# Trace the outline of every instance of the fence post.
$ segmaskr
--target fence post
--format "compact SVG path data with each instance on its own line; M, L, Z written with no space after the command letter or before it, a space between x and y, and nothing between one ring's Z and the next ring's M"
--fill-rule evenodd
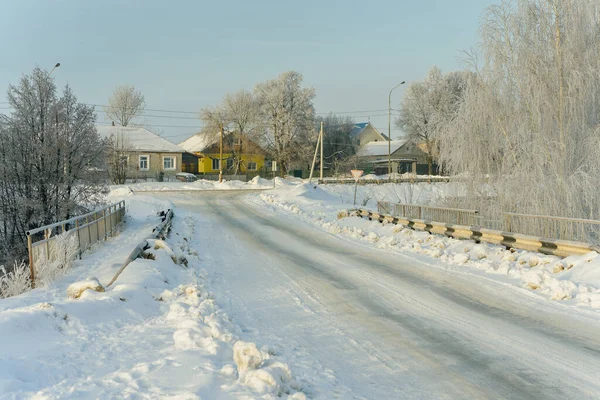
M98 212L95 212L94 216L95 218L94 220L95 222L97 233L96 241L97 243L100 239L99 232L100 234L99 227L99 221Z
M49 264L50 260L50 254L49 239L51 230L50 229L46 229L44 232L45 245L46 251L46 260Z
M78 255L81 260L81 241L80 236L79 221L77 218L75 221L75 227L77 235L78 245Z
M507 232L511 232L511 218L509 214L504 214L504 230Z
M103 209L103 213L104 231L104 241L108 240L107 239L107 231L106 214L106 208Z
M28 237L28 250L29 254L30 274L31 286L33 290L35 287L35 281L34 264L33 260L32 243L32 239L31 235L27 235Z
M86 224L88 235L88 244L87 248L89 248L91 245L91 233L89 223L89 218L90 217L86 216Z

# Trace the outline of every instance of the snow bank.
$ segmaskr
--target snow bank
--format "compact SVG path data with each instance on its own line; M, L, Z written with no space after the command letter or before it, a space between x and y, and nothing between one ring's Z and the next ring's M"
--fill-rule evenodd
M352 200L354 188L348 185L329 185L317 186L301 184L293 186L280 187L276 190L249 196L248 201L263 207L284 210L307 222L314 224L331 233L345 236L388 251L423 254L450 268L478 270L490 274L503 281L507 279L514 284L533 290L554 300L569 302L581 306L600 308L600 257L594 252L581 256L574 256L563 259L532 252L506 249L501 246L465 241L408 229L404 227L353 217L347 218L348 205ZM376 200L402 201L400 194L411 192L422 203L434 202L454 190L446 184L431 185L423 184L388 184L372 187L358 187L357 203L376 205Z

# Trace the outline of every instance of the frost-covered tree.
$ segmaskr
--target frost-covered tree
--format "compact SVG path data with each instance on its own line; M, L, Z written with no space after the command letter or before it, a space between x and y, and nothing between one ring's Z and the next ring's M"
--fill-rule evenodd
M315 133L313 122L315 113L313 103L315 92L314 88L302 88L302 82L303 78L301 74L295 71L289 71L281 74L275 79L256 85L254 92L258 102L259 116L264 131L264 141L273 156L281 168L281 172L284 176L293 165L308 165L312 156L312 146Z
M109 119L122 126L128 126L133 119L141 115L145 108L145 99L142 93L133 86L125 85L116 88L110 98L104 111Z
M496 196L494 210L593 218L599 218L598 188L600 184L600 170L597 165L600 154L600 39L600 8L596 2L573 0L519 0L489 7L484 16L480 29L482 39L480 56L481 62L473 62L472 68L476 75L470 79L459 112L439 139L441 144L441 161L454 173L468 175L472 184L469 198L475 197L488 179L493 188L483 194Z
M355 124L354 120L350 117L346 116L341 116L333 114L315 117L315 131L319 130L321 122L323 122L323 127L324 137L323 144L324 164L332 170L335 176L344 169L347 174L350 168L356 164L354 157L358 149L359 145L358 137L352 137L351 133Z
M36 69L29 75L24 75L17 86L10 85L8 91L8 102L12 110L9 114L0 116L0 175L0 241L1 251L5 258L16 258L26 256L26 231L32 228L68 218L80 211L82 206L88 206L99 201L104 189L100 172L104 165L104 145L95 128L96 115L93 108L78 102L68 85L59 96L54 83L47 71Z
M242 166L242 155L247 151L252 151L255 149L254 142L260 140L260 124L257 101L252 93L244 90L240 90L232 94L226 94L221 104L215 107L208 107L203 109L200 116L204 124L203 133L215 140L222 126L227 134L224 137L224 146L231 155L232 160L230 172L236 175Z
M116 131L115 135L108 139L107 144L107 156L108 170L110 179L113 184L123 184L126 182L127 174L129 167L129 156L131 153L132 146L130 141L123 132Z
M427 158L429 174L433 174L433 162L436 158L439 151L437 138L456 114L466 82L466 72L455 72L444 75L438 67L433 66L425 80L411 83L406 90L400 106L400 115L396 121L396 125L411 139L422 147L427 154Z

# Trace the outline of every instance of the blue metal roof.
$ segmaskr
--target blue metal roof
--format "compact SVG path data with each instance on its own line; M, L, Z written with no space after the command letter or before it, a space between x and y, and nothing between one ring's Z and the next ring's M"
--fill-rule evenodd
M354 138L355 137L359 136L362 132L369 124L369 122L363 122L365 123L360 123L354 124L353 128L350 133L350 136Z

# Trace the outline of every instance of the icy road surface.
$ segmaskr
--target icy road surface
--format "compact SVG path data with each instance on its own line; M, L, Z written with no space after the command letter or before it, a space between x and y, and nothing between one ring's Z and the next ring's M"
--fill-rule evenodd
M165 193L179 208L178 215L190 212L197 221L195 246L212 278L214 290L219 293L222 305L253 340L274 343L297 375L313 380L313 387L306 390L312 397L325 398L403 399L407 398L532 399L600 398L600 316L597 312L566 307L521 289L476 276L446 272L436 259L429 265L412 258L395 255L334 236L280 212L272 212L249 205L240 199L243 193Z

